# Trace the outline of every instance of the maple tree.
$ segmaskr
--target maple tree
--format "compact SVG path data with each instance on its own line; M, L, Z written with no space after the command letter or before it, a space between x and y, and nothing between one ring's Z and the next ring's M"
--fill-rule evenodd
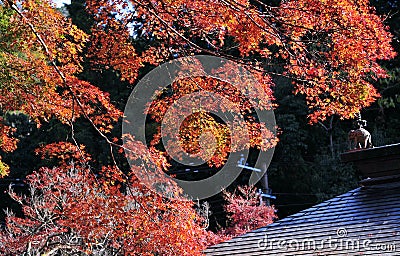
M353 117L360 109L371 104L378 95L368 79L385 78L386 72L378 65L377 60L393 58L395 54L390 45L391 35L366 0L356 2L344 0L284 1L277 8L258 1L254 4L248 1L130 1L116 0L118 1L89 1L88 6L99 23L93 32L102 36L94 36L93 53L104 65L104 60L108 60L107 65L115 66L121 73L123 79L134 79L134 73L126 71L137 68L137 65L116 66L111 62L130 63L140 57L143 61L156 64L175 55L182 56L192 53L204 52L236 60L248 65L253 69L264 70L263 76L269 78L268 67L276 59L282 59L286 69L282 74L292 78L297 92L305 94L310 108L310 122L316 122L334 114L347 118ZM133 21L141 24L141 34L158 42L157 47L151 46L140 54L132 51L132 46L126 43L129 35L128 26ZM100 42L106 41L105 28L109 33L108 37L118 35L118 40L113 41L117 46L112 50ZM232 48L237 51L236 56L231 55ZM110 13L119 13L118 18L113 17ZM129 52L133 53L127 59L124 54Z
M370 81L387 76L385 70L378 64L378 60L390 59L396 55L390 45L391 36L381 19L367 1L349 1L345 0L287 1L281 2L279 6L270 6L260 1L158 1L87 1L87 7L95 20L89 54L95 67L99 65L113 68L120 72L121 79L134 82L138 75L134 71L139 69L142 64L158 65L167 59L199 53L215 55L236 61L253 72L260 85L250 87L251 95L256 95L259 88L264 89L265 94L272 102L273 98L270 88L274 85L272 76L280 75L292 79L294 93L304 94L309 108L309 122L314 123L325 120L327 116L337 115L341 118L352 118L363 108L368 107L379 95ZM178 86L172 85L174 96L165 97L151 106L148 112L158 121L162 120L162 115L173 101L196 91L209 91L222 94L233 103L235 92L223 83L223 92L209 80L195 81L188 79L182 81L174 81ZM218 147L216 156L208 161L209 165L222 166L224 158L231 149L223 140L217 139ZM199 153L198 136L191 132L194 138L181 138L189 151ZM147 48L137 50L132 44L132 31L134 26L138 27L135 36L149 43ZM251 146L265 150L276 145L276 141L270 140L268 145L261 145L256 136L249 135L254 142ZM213 134L226 134L220 123L214 120ZM210 122L195 125L199 131L210 129ZM235 95L240 98L237 103L251 99L242 95ZM246 125L251 127L255 120L245 120ZM231 69L227 66L220 69L228 74ZM241 114L246 111L246 105L240 105ZM161 136L156 133L154 145ZM271 135L263 137L271 139L275 136ZM276 72L281 67L283 71ZM257 107L262 106L257 101ZM181 130L183 135L188 133ZM195 66L201 69L201 65Z
M277 8L260 2L253 4L247 1L220 2L216 1L163 2L153 1L87 1L87 7L93 15L94 23L89 36L72 25L46 1L22 1L20 15L12 15L16 22L9 23L8 34L10 47L3 53L7 59L6 72L33 91L29 95L24 91L6 95L10 90L4 90L4 110L21 109L38 121L54 116L67 124L83 114L101 131L108 131L121 114L108 100L108 95L88 83L73 76L81 70L82 48L85 43L89 43L87 56L95 67L113 68L119 72L121 79L134 83L141 67L146 63L157 65L175 54L184 55L199 52L205 52L237 60L255 72L268 96L273 99L270 88L273 84L268 67L276 59L282 59L286 70L281 74L290 76L295 84L296 92L305 94L310 108L310 122L324 120L327 116L336 114L344 118L352 117L362 108L369 105L379 95L367 79L385 77L386 73L378 64L376 60L392 58L394 54L390 46L390 36L380 19L366 1L354 3L350 1L283 1ZM140 36L158 42L139 52L133 46L130 28L132 23L140 24ZM12 75L11 67L28 66L32 67L28 70L19 70L17 77ZM14 35L27 39L19 43L11 42ZM179 97L195 90L181 90L174 95ZM276 142L263 148L260 141L252 145L265 149L274 146ZM26 98L25 103L16 102L15 95ZM32 30L18 31L22 26L31 26ZM229 53L226 48L237 50L236 57ZM42 82L39 87L30 74ZM13 7L13 1L6 1L5 6ZM192 88L191 82L186 82L188 88ZM20 88L17 83L13 83L16 89ZM185 88L183 81L178 86ZM232 91L223 92L232 96ZM219 160L213 164L222 164ZM27 58L20 58L17 53ZM52 65L45 63L48 59ZM29 44L36 47L25 47ZM226 155L226 150L221 155Z
M236 116L245 116L238 123L245 124L250 132L248 141L241 141L242 132L229 132L226 125L206 112L180 109L179 115L191 113L180 130L180 139L186 151L195 154L202 150L201 143L217 144L217 151L201 153L210 165L221 166L229 152L251 147L266 150L277 144L276 136L253 117L252 106L267 110L273 108L272 99L273 75L281 75L291 78L296 93L305 94L310 113L309 118L311 124L332 115L350 119L362 108L368 106L379 96L369 80L385 77L387 73L378 64L379 60L392 58L395 54L390 46L391 36L366 0L357 1L343 0L284 1L278 6L271 6L261 1L187 1L87 0L86 6L94 20L89 33L85 33L74 25L46 0L0 1L0 26L2 40L0 44L0 105L3 112L19 110L30 116L39 126L52 118L70 126L73 135L74 125L79 117L84 117L111 147L122 147L108 135L123 113L111 103L108 93L101 91L98 86L78 78L84 58L89 61L93 70L114 69L122 80L134 85L144 65L158 65L177 56L188 56L198 53L220 56L238 62L258 80L258 87L241 80L248 90L247 96L228 83L204 77L200 71L197 77L172 81L173 95L162 95L149 106L148 112L155 121L161 121L167 113L167 105L175 100L198 91L215 93L226 98L231 103L217 106L210 100L207 105L223 112L236 110ZM192 208L193 202L168 200L143 187L133 174L134 170L152 162L158 170L164 171L169 166L163 153L156 147L161 139L158 131L153 138L151 152L146 151L145 146L132 140L127 156L139 162L126 174L115 166L105 166L94 174L87 163L92 159L78 142L71 144L63 142L48 145L36 151L50 157L62 158L56 168L42 168L27 178L32 189L31 198L12 194L15 199L23 205L24 219L10 215L7 219L7 231L2 233L5 253L71 253L92 254L102 250L112 253L150 255L198 254L205 245L207 235L196 221L198 217ZM0 148L6 152L15 150L18 141L13 136L13 129L0 121ZM238 199L231 207L243 207L243 214L248 216L254 206ZM240 80L240 76L229 73L233 68L227 65L213 71ZM231 234L238 234L262 224L243 223ZM5 163L0 162L0 176L6 175L9 170ZM135 38L146 41L146 47L140 49L135 46ZM240 142L236 145L228 144L232 135ZM283 67L283 72L277 73L273 66ZM274 214L270 213L265 221L269 222ZM204 131L212 136L201 137ZM259 99L260 92L267 97ZM233 216L234 222L241 218Z
M260 198L256 188L248 186L238 186L236 191L232 192L223 191L223 194L226 201L225 209L229 215L229 223L228 227L219 231L218 235L226 239L241 235L251 231L265 226L272 223L277 218L274 207L265 205L264 203L260 205Z
M171 84L172 95L162 95L150 104L148 111L152 119L163 124L164 128L163 135L160 128L154 136L151 145L158 145L162 136L165 142L166 138L175 138L176 129L179 135L179 142L184 151L179 147L172 147L168 154L177 155L191 153L207 161L208 165L219 167L223 165L228 156L228 152L235 152L253 147L266 151L276 145L277 139L271 128L264 123L258 121L254 114L254 106L263 110L271 110L273 106L271 102L272 96L268 86L270 81L264 81L259 87L252 84L258 80L242 75L232 67L232 63L226 63L212 72L213 75L220 75L221 80L211 77L202 76L201 62L196 61L192 63L183 63L181 68L200 74L189 78L177 79ZM226 117L228 112L232 116L221 121L215 119ZM229 80L234 82L235 86L225 81ZM231 70L230 74L225 70ZM165 144L169 146L168 140Z
M150 191L139 182L135 176L123 174L117 167L105 166L95 174L90 167L91 156L85 152L85 147L77 143L73 137L74 144L62 142L45 145L36 152L46 158L59 159L55 168L43 168L26 177L30 188L30 196L20 196L10 191L12 198L21 204L24 217L16 217L10 213L6 219L6 228L1 235L1 251L6 254L56 254L68 255L72 253L85 254L104 254L149 255L159 254L168 255L196 255L205 247L207 233L198 223L199 217L193 208L193 203L188 201L172 201ZM115 143L106 137L113 125L123 113L109 101L109 95L88 82L78 79L76 75L81 71L82 50L88 36L73 25L47 1L24 1L17 5L8 0L0 5L0 12L4 17L4 39L1 43L2 84L0 92L2 111L20 110L33 118L39 126L51 118L55 118L71 127L73 136L75 123L79 117L84 117L110 144ZM15 149L16 141L12 136L12 128L3 125L1 145L3 150L8 151ZM136 157L145 155L140 145L134 145ZM5 165L3 175L8 171Z
M80 62L82 58L80 54L88 36L73 25L47 1L22 1L20 6L21 10L11 1L6 1L0 8L2 15L2 40L0 44L1 76L2 85L0 91L1 108L3 112L17 110L22 111L33 119L39 127L42 121L47 121L51 118L56 118L62 122L70 125L81 116L87 117L101 131L108 132L112 127L112 122L116 122L122 113L109 102L108 95L89 83L76 78L75 74L82 70ZM9 151L15 149L16 140L12 138L10 128L3 125L1 131L2 135L1 146L4 151ZM1 174L6 174L8 170L4 170Z
M88 157L83 148L79 149L69 142L60 144L48 146L37 151L45 157L56 158L60 163L60 167L52 168L43 168L26 177L30 193L26 196L19 196L11 190L10 194L22 207L24 218L18 217L9 212L6 221L6 230L2 231L0 243L0 253L10 255L30 254L41 255L117 255L198 255L207 243L207 233L201 225L202 219L196 212L191 201L170 201L152 192L138 182L134 176L130 177L129 187L124 180L128 178L123 176L114 167L104 166L96 177L87 165L77 163L65 164L66 158L78 160L82 154ZM59 148L64 148L65 152L61 155Z

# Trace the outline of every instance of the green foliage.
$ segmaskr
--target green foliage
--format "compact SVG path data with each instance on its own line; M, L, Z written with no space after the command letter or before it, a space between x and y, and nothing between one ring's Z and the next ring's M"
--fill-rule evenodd
M319 202L327 200L331 198L335 195L342 194L347 192L351 189L357 187L358 178L355 174L353 167L351 165L342 163L339 157L332 158L329 154L327 155L316 155L312 166L310 175L311 177L311 182L314 186L311 187L311 193L315 194L318 201Z

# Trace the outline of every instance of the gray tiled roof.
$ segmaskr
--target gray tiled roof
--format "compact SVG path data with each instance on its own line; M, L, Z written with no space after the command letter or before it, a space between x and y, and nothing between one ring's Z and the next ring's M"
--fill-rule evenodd
M388 184L361 187L288 217L262 228L225 242L211 247L204 251L206 255L326 255L400 255L400 183L390 183Z

